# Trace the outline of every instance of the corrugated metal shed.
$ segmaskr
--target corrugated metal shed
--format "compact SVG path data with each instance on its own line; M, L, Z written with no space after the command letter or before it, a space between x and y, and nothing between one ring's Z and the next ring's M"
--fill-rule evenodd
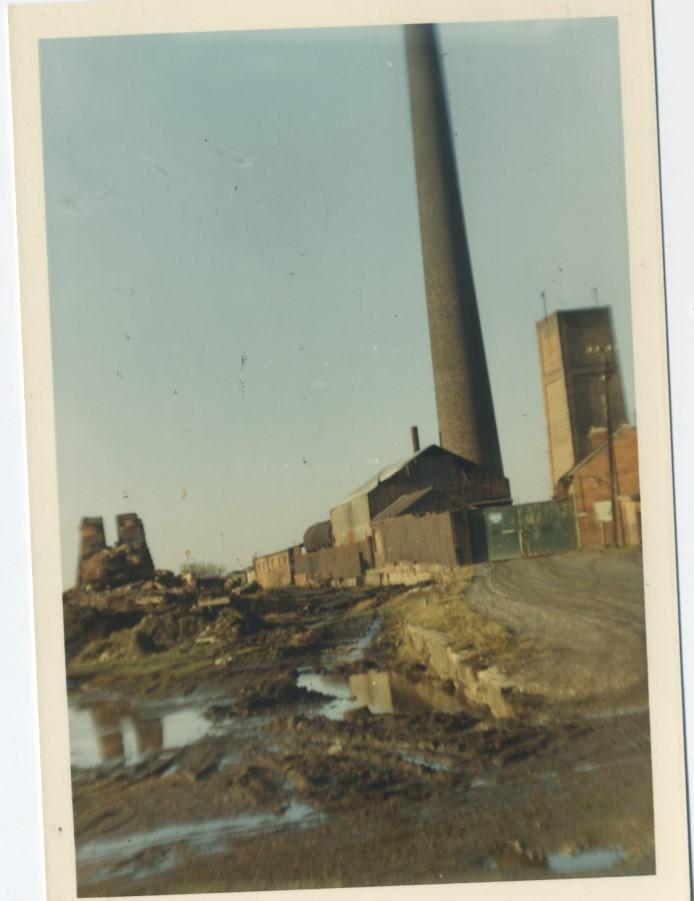
M430 445L398 463L385 467L330 511L335 546L340 546L369 538L372 534L371 524L379 514L399 500L402 496L433 488L440 492L448 501L435 509L456 509L465 504L510 503L508 481L502 476L489 472L479 465L436 445Z
M368 493L354 495L344 503L334 508L330 512L335 544L340 545L355 543L368 539L372 533L370 524L371 518Z

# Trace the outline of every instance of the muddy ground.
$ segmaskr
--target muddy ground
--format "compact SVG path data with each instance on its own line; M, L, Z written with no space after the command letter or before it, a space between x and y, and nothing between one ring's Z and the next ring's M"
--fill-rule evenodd
M411 589L225 591L222 585L142 585L100 594L69 593L65 601L79 894L92 896L651 874L655 871L642 575L639 555L622 551L574 554L461 569L443 582Z

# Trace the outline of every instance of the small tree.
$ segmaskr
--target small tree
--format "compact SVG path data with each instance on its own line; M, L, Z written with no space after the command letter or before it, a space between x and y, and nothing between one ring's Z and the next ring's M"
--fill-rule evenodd
M219 564L208 562L188 561L181 565L179 572L182 575L189 574L197 578L223 578L227 573L227 568Z

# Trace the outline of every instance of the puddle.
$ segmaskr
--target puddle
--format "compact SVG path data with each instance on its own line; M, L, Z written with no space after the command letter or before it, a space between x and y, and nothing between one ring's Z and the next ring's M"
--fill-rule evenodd
M474 777L470 783L470 789L478 789L490 787L496 785L495 780L489 778L481 777Z
M349 649L338 654L338 659L342 662L353 662L362 658L365 652L381 628L381 622L379 618L375 618L371 623L364 635L356 642L350 645Z
M347 678L327 675L310 671L299 673L296 682L297 686L323 695L332 700L320 706L316 712L331 719L338 720L342 718L347 711L363 705L358 702L351 692Z
M324 674L310 671L300 673L297 679L297 685L326 696L331 699L318 709L318 713L331 719L341 719L347 711L366 706L372 714L416 713L429 711L456 712L462 709L462 705L456 697L437 685L423 680L416 683L400 673L375 670L346 677L333 674Z
M450 763L446 763L439 761L435 761L428 759L423 756L408 752L404 752L399 755L403 760L429 770L440 772L454 772L454 768Z
M302 829L317 825L325 819L325 815L300 802L292 801L281 815L268 812L243 814L194 823L171 824L147 831L116 838L92 840L77 846L76 859L82 871L79 883L83 885L118 876L137 881L159 872L172 869L176 864L174 846L181 845L189 854L206 855L222 852L228 840L236 836L280 831L286 829ZM155 858L154 864L137 860L142 855L148 859Z
M650 709L648 705L635 706L612 709L600 710L584 715L585 720L593 720L614 719L620 717L634 716L648 714Z
M601 875L626 858L626 852L621 848L597 848L573 852L556 852L529 854L518 848L512 848L502 856L484 858L481 862L482 869L489 870L516 869L520 866L524 868L539 868L548 870L556 876L578 876Z
M166 849L152 855L145 852L142 856L138 854L134 858L113 863L106 863L102 861L95 862L95 866L89 869L86 875L80 875L80 885L86 885L108 879L118 878L131 882L136 882L173 871L177 865L177 858L174 849Z
M585 763L577 764L574 768L574 773L584 774L607 768L623 766L629 764L642 760L646 753L640 755L592 763Z
M240 751L233 751L222 756L218 766L218 770L221 771L227 768L240 764L244 758Z
M547 853L547 862L550 870L558 874L567 875L574 875L610 869L625 858L625 851L620 848L596 848L571 854L558 852Z
M72 766L79 769L122 763L133 765L162 750L180 748L193 743L206 735L220 732L220 726L207 719L201 706L184 706L179 699L154 707L135 707L126 700L113 700L74 704L69 707L69 723Z

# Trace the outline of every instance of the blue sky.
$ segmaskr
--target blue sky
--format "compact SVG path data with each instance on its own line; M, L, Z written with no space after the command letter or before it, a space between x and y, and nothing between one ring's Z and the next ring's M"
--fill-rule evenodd
M234 567L261 553L300 541L304 529L381 466L409 453L409 425L418 424L424 444L437 437L419 238L402 29L381 28L49 40L41 44L42 101L59 487L65 585L74 579L79 517L102 514L112 539L115 513L133 510L142 515L156 564L177 569L188 555ZM629 412L634 408L624 176L616 21L609 18L555 22L448 25L441 32L470 247L506 475L519 502L549 497L550 489L534 323L542 314L540 291L546 291L548 310L593 305L593 287L613 307Z

